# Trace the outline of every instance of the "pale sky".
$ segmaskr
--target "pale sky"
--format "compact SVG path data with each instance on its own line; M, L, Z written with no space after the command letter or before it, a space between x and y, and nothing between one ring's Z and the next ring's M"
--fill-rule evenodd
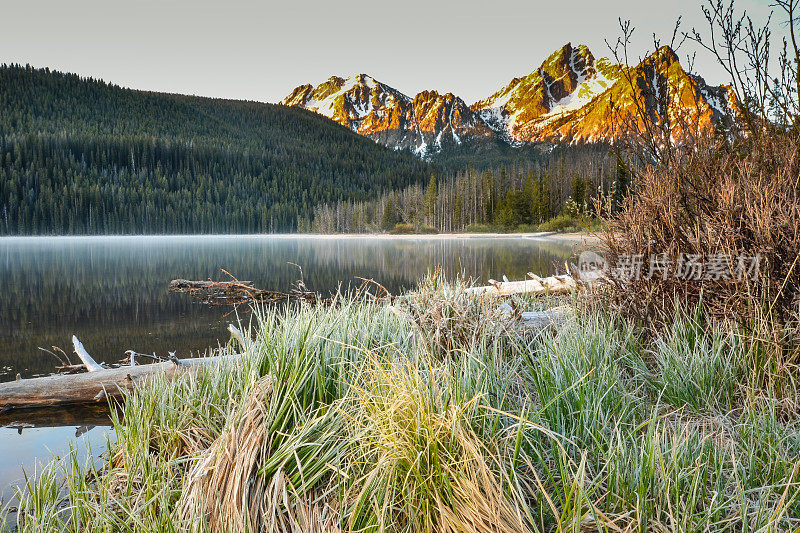
M0 63L23 63L95 77L131 88L228 98L276 102L301 83L318 83L333 75L345 76L363 72L411 96L426 88L455 93L469 104L494 92L514 77L528 75L550 53L567 42L587 44L597 58L609 55L604 39L614 42L619 34L618 18L630 19L636 27L635 54L644 53L655 31L668 41L676 18L683 14L683 28L706 28L697 0L635 0L550 0L545 2L526 0L458 1L417 0L382 2L359 0L277 2L184 0L0 0ZM713 83L725 81L711 57L699 53L695 69ZM739 0L737 4L760 19L769 12L769 0ZM691 50L678 50L682 61Z

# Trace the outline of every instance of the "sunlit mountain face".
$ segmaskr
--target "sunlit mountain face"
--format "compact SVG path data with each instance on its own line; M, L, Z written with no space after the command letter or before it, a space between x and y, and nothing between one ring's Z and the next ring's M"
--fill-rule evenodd
M685 71L673 50L664 46L635 66L620 65L607 58L596 59L587 46L567 43L544 60L538 68L526 76L513 79L493 94L470 105L454 94L423 91L412 97L365 74L343 78L334 76L316 86L309 84L298 86L280 104L304 108L327 117L390 148L411 151L425 159L466 142L500 140L512 146L541 142L578 144L583 143L616 142L633 122L647 120L687 123L703 128L729 124L735 112L735 101L729 86L708 86L702 78Z

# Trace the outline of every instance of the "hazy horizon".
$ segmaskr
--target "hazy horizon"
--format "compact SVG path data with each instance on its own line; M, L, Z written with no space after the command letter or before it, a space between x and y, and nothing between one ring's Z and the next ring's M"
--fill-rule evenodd
M686 0L671 3L618 1L601 6L586 0L574 2L569 13L565 4L500 0L485 9L477 2L425 2L414 0L400 5L378 6L362 0L334 3L312 0L301 5L259 3L240 0L226 3L147 0L133 4L87 0L65 3L49 0L13 1L4 7L4 30L0 35L0 62L27 64L97 78L129 88L223 98L277 102L302 83L318 84L333 75L346 76L363 72L409 95L428 89L454 93L470 104L491 94L515 77L529 74L552 52L568 42L587 45L597 58L610 55L605 41L614 42L619 34L618 18L630 19L636 28L631 54L637 58L652 48L652 33L669 42L676 18L683 14L682 29L706 28L698 3ZM727 81L711 56L698 50L694 70L716 85ZM768 1L748 0L737 3L760 20L770 11ZM677 51L683 62L697 48L685 45Z

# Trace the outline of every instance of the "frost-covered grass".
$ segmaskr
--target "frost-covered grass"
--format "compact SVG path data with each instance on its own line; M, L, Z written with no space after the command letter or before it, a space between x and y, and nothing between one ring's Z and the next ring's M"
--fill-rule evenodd
M481 323L496 303L480 302L463 293L464 283L428 279L413 293L391 305L348 301L329 307L303 307L260 313L255 348L240 365L212 368L173 382L159 381L130 395L116 426L117 442L109 447L107 465L95 468L72 461L53 463L20 497L20 531L529 531L786 531L800 528L800 419L793 370L765 377L746 339L703 322L701 314L677 312L674 322L661 334L646 338L632 325L613 317L579 311L560 331L528 336Z

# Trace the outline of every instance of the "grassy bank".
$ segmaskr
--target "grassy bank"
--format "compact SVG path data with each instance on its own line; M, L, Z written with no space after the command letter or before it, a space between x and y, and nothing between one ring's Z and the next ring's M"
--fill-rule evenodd
M703 313L680 313L663 333L645 339L631 324L599 313L578 312L562 330L532 336L499 329L488 317L496 305L462 294L461 285L430 279L406 299L391 305L348 301L332 307L305 307L259 313L256 348L240 365L210 369L174 382L159 381L131 395L114 427L118 442L108 449L108 465L94 467L69 458L53 464L21 496L19 511L21 531L246 531L786 531L800 527L800 431L796 388L789 371L773 372L745 337L704 323Z

